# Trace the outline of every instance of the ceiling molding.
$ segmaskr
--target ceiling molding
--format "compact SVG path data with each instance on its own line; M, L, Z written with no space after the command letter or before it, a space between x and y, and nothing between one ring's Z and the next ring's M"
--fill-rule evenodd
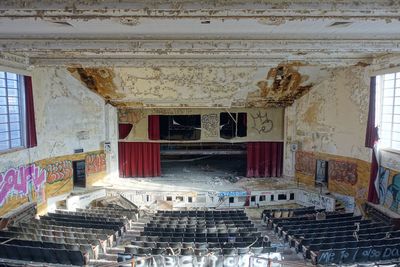
M343 53L350 52L358 53L367 52L381 53L390 52L400 52L400 39L386 39L381 40L359 39L334 40L318 39L298 40L300 39L250 39L244 40L240 39L232 40L187 40L183 39L167 40L140 40L114 39L110 40L104 39L40 39L0 38L0 51L15 52L27 52L31 53L40 52L52 52L50 51L64 52L73 51L83 53L108 53L129 52L136 55L156 54L159 55L165 54L172 55L175 53L180 55L187 54L216 53L227 53L231 55L243 53L252 54L271 52L313 52L330 53L339 52Z
M87 58L83 57L73 58L65 58L34 57L30 60L32 65L40 67L65 66L99 67L109 66L116 67L170 67L174 66L185 67L272 67L284 62L301 61L308 65L320 65L330 67L337 67L355 65L361 61L369 63L371 59L367 57L360 59L359 57L353 58L341 58L337 57L333 58L319 57L304 61L304 58L296 58L286 59L282 56L273 58L244 59L230 58L225 58L222 60L219 58L203 58L191 59L177 58L173 59L169 58L148 58L128 57L114 58L95 57Z
M182 0L170 1L148 1L144 0L134 1L104 1L88 0L84 1L60 0L27 1L19 0L3 0L0 5L0 17L17 18L83 18L88 19L117 17L122 18L137 18L144 17L148 18L171 17L227 18L260 17L290 17L294 19L303 19L307 17L316 17L325 18L329 17L344 18L348 17L364 19L382 19L391 18L396 19L399 13L400 5L399 1L382 0L378 1L366 0L339 1L329 0L312 0L292 1L270 0L257 1L253 0L241 1L236 0L230 1L223 0L203 1Z

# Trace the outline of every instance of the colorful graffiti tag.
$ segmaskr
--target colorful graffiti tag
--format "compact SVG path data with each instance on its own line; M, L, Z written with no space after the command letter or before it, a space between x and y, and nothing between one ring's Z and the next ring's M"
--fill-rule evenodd
M387 191L388 184L388 180L390 172L389 170L382 167L380 167L379 170L379 179L376 179L376 182L379 184L374 186L378 189L379 195L378 193L379 202L382 206L385 203Z
M394 175L392 179L392 183L387 187L387 201L389 205L389 208L393 211L398 212L398 209L400 201L400 173L395 175Z
M7 198L14 195L19 196L27 196L31 190L35 190L35 192L40 192L43 188L43 186L46 180L46 170L39 167L34 164L27 166L22 166L18 168L11 168L4 172L0 174L0 207L4 204Z
M296 154L296 161L295 165L296 171L297 171L306 175L314 176L315 175L316 167L316 159L313 153L302 151L298 151Z
M334 180L339 182L343 182L348 184L355 185L357 182L358 177L357 172L357 164L352 162L335 160L330 160L328 169L329 179Z
M64 181L69 179L73 177L73 172L72 161L68 160L57 162L47 165L46 168L48 176L47 177L47 183L52 183L60 181Z
M86 160L86 173L87 175L100 172L106 171L106 155L103 153L99 153L101 154L91 154L87 155Z

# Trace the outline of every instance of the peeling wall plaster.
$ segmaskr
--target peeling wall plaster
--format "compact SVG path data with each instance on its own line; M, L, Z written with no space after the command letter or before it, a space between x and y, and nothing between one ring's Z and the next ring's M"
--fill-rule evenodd
M14 152L2 154L0 157L0 172L12 167L24 165L33 162L44 159L73 154L73 150L77 148L83 148L85 152L96 151L103 149L102 144L106 137L105 128L105 108L104 100L97 95L91 92L78 81L71 76L68 71L62 68L36 68L31 72L33 83L35 114L38 146L30 149L25 149ZM115 133L114 139L110 138L115 152L117 155L116 124L116 109L113 107L108 107L111 111L110 131ZM111 164L111 168L108 173L115 173L117 170L116 164ZM80 133L85 133L85 138L81 138Z
M369 162L371 159L371 150L364 147L366 124L368 114L369 92L369 78L368 71L365 67L359 66L353 67L332 69L328 78L310 90L308 94L299 99L291 106L286 108L286 137L287 143L298 142L301 150L336 155L358 159ZM293 156L288 148L285 157L285 175L293 175Z

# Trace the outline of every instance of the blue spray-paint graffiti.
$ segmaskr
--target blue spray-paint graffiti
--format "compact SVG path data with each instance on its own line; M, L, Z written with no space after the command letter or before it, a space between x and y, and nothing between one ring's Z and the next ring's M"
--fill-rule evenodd
M380 167L379 170L379 178L378 185L379 191L378 189L379 195L378 193L379 202L382 206L385 203L388 185L388 178L390 173L389 170L382 167Z
M393 177L392 182L387 188L387 193L390 193L392 197L391 201L390 206L389 208L393 211L397 212L400 201L400 174L398 174Z
M246 196L247 194L247 192L243 191L229 191L227 192L219 192L218 195L220 197L231 197Z

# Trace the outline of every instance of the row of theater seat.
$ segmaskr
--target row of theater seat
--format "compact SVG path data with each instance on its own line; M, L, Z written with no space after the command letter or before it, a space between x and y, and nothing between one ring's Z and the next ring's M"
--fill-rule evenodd
M266 223L268 228L274 228L280 224L284 224L289 223L289 225L291 224L306 223L311 221L322 220L331 220L329 219L337 220L341 220L341 218L348 217L353 217L353 213L348 213L328 212L314 211L313 213L309 213L305 215L304 214L297 216L290 217L284 218L277 218L265 216L264 218L264 222ZM323 218L318 218L318 216L322 217Z
M192 217L204 215L217 215L224 214L222 215L237 214L245 214L244 210L240 209L236 210L209 210L203 211L199 210L187 211L179 211L163 210L159 210L156 215L171 216L178 216L176 217L183 216L188 216Z
M383 223L364 219L360 216L355 216L351 213L337 214L331 213L319 218L316 210L315 213L308 213L306 217L303 215L285 218L276 218L265 216L265 220L270 224L278 236L282 237L284 241L289 241L289 245L295 247L296 252L301 252L305 259L311 259L312 263L321 265L330 264L346 264L369 261L391 260L399 258L400 244L400 231L393 231L392 226Z
M228 211L160 211L156 213L144 227L139 236L132 240L131 245L125 248L125 253L133 256L176 255L194 255L203 256L211 253L215 255L228 255L228 256L245 254L250 252L259 254L264 250L270 249L270 243L268 239L264 238L247 216L243 210L230 210Z
M93 214L90 210L84 210L75 212L59 211L40 217L40 220L33 220L29 222L22 222L14 225L10 225L6 231L0 231L0 236L3 240L0 254L0 258L50 263L69 264L81 266L87 264L90 259L97 259L100 253L106 253L106 248L114 245L131 222L125 215L116 215L114 210L104 209L104 211L97 208ZM122 212L126 213L129 211L125 210Z
M308 207L293 209L288 208L270 209L263 210L261 214L261 219L265 221L265 217L272 218L285 218L310 214L314 214L316 211L321 212L325 210L323 209L317 209L313 206L309 207Z
M86 264L85 260L80 250L74 250L60 249L44 247L35 247L27 245L0 244L0 258L1 258L30 261L52 263L64 264L82 266Z

